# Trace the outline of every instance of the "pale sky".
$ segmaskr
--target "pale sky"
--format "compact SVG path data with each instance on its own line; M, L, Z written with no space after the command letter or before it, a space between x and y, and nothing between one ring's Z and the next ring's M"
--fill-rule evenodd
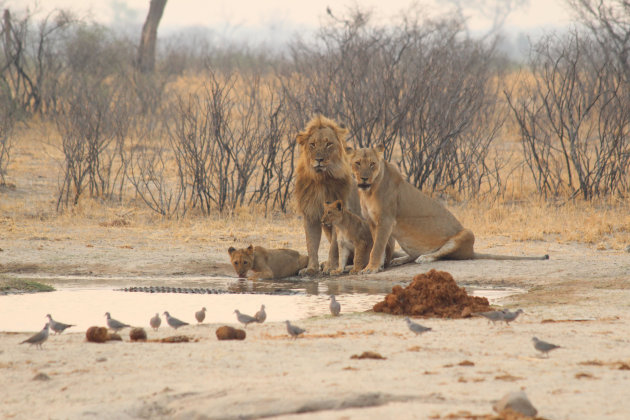
M206 27L215 30L222 28L247 28L251 34L251 28L258 28L262 31L272 31L276 28L289 27L293 29L303 26L310 30L318 27L328 5L332 7L334 14L341 15L349 8L357 5L373 10L377 21L387 21L415 3L422 4L429 14L439 12L439 5L448 2L437 0L428 0L417 2L409 0L230 0L169 0L159 29L178 28L189 26ZM27 5L36 5L44 13L55 8L70 9L80 17L86 17L104 24L111 24L115 15L125 20L127 24L142 24L146 16L150 0L39 0L0 0L0 6L8 7L12 9L23 9ZM566 26L570 20L570 12L564 0L525 0L526 5L512 12L505 24L505 30L514 33L522 32L526 33L542 27L557 26ZM469 19L469 28L476 31L483 31L491 25L489 19L482 16L473 8L464 9L464 13ZM466 0L462 0L461 4L470 4Z

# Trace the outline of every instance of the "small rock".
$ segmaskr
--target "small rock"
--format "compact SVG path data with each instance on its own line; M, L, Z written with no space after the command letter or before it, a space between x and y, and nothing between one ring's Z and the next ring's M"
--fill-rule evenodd
M86 338L88 342L104 343L108 338L108 332L107 328L103 327L92 326L87 329L86 334Z
M524 415L532 417L536 415L537 411L526 395L523 391L518 391L506 394L503 398L493 405L493 409L500 414L508 409Z
M107 358L103 357L99 357L101 358L97 358L96 361L97 363L98 361L98 363L107 361Z
M376 352L370 351L365 351L360 355L356 355L356 354L351 356L351 359L369 359L383 360L387 359L380 354Z
M244 330L238 329L228 326L223 326L216 329L216 335L219 340L243 340L246 338L246 334Z
M41 372L39 373L33 377L33 380L42 381L47 381L51 379L47 374Z
M129 335L131 341L146 341L147 339L147 335L146 331L142 328L132 328Z

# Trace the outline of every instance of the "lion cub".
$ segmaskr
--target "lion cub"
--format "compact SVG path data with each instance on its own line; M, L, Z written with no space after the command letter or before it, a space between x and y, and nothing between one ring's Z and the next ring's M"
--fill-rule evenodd
M328 225L332 225L336 230L339 252L339 265L338 269L331 271L331 274L339 274L343 273L349 255L354 251L354 265L352 270L350 270L350 274L357 274L368 264L373 242L372 235L367 222L359 216L345 208L341 199L334 202L324 204L324 214L322 218L322 223ZM388 265L392 257L391 246L388 244L386 257L384 263Z
M297 275L299 271L307 266L308 262L308 257L300 254L299 252L289 249L269 249L259 246L254 246L250 244L248 248L236 249L231 246L228 250L231 262L237 274L241 278L245 278L250 269L254 273L248 278L252 280L263 279L274 279Z

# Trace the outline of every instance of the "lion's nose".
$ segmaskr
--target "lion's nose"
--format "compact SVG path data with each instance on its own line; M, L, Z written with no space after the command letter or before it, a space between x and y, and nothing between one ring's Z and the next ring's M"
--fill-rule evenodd
M315 159L318 163L322 163L324 159L322 158L315 158Z
M361 178L363 182L367 182L369 178L367 177L361 177Z

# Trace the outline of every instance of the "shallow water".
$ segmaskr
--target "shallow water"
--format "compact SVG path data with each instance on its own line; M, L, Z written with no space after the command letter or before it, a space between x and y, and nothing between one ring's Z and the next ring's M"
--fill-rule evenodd
M42 328L47 321L45 315L50 313L55 320L76 325L66 331L81 332L94 325L105 326L104 312L110 312L113 318L134 326L149 328L149 319L156 313L167 311L173 316L191 324L197 324L193 314L205 306L207 311L204 323L225 323L229 325L237 325L234 309L252 315L265 303L268 322L302 319L315 316L329 315L329 294L335 294L342 307L342 313L368 311L391 290L392 282L340 279L270 281L253 282L231 278L200 278L188 277L177 280L170 278L135 279L123 278L102 278L94 279L70 277L38 280L54 284L57 290L53 292L0 296L0 331L36 331ZM131 285L193 287L209 288L233 292L222 294L195 294L127 292L113 290ZM502 298L523 291L516 289L482 289L466 288L471 295L486 296L493 304ZM291 295L267 294L280 291L292 291ZM163 318L162 327L169 328Z

